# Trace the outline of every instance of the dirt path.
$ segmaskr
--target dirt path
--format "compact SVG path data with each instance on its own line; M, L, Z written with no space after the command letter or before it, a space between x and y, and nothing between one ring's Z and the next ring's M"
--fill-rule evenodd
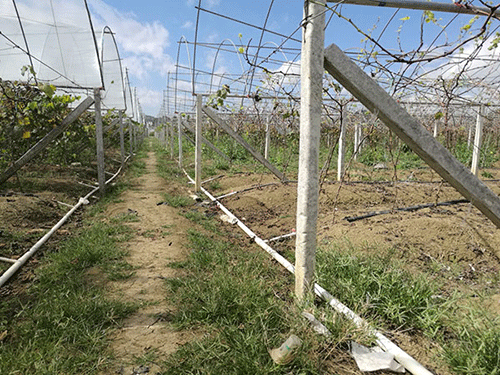
M169 327L163 318L167 312L173 308L165 298L164 278L174 277L180 271L169 267L169 263L185 259L187 251L184 245L186 241L186 230L192 225L189 221L180 216L174 208L164 205L157 206L157 203L162 201L162 193L171 188L166 181L156 174L156 155L151 151L146 160L146 173L135 181L135 185L120 196L122 202L110 205L107 211L107 217L110 218L133 214L137 216L137 221L126 223L136 231L134 237L123 245L129 253L127 260L134 268L134 275L128 279L109 283L109 292L112 297L139 303L141 307L136 313L125 321L120 329L111 335L111 347L116 357L111 370L124 375L135 374L139 367L137 358L142 358L153 374L160 370L157 364L165 355L174 352L177 347L193 338L194 333L178 332Z

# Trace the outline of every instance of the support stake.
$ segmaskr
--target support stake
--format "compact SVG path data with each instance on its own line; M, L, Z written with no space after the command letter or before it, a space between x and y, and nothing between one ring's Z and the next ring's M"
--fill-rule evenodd
M314 286L314 276L316 241L316 233L318 210L319 180L318 172L320 137L320 127L322 108L322 98L324 63L324 52L325 0L313 1L306 0L304 4L301 71L301 103L300 126L300 144L297 203L295 281L295 294L299 301L304 299L307 294L311 294Z
M100 89L95 87L94 92L95 110L96 132L97 154L97 164L98 174L99 190L101 195L105 195L105 176L104 153L103 128L101 113L101 102Z

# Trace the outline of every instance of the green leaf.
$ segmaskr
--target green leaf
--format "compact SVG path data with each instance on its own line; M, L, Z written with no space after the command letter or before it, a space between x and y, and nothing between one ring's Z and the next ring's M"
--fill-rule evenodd
M57 88L53 85L49 84L40 84L39 87L40 90L45 93L48 97L52 98L54 96L56 89Z

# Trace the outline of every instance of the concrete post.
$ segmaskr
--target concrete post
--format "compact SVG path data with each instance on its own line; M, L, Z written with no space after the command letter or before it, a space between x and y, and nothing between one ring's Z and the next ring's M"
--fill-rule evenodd
M265 144L264 157L269 160L269 156L270 138L270 115L267 115L266 118L265 137Z
M168 124L168 128L170 132L170 158L173 159L174 157L175 150L174 149L174 143L175 145L174 138L174 132L175 134L174 128L174 124Z
M201 94L197 94L196 99L196 119L195 142L195 189L197 192L201 190L201 148L202 142L201 138L202 124L202 98Z
M133 133L132 120L130 119L128 119L129 135L129 141L130 155L133 155Z
M105 195L105 176L104 153L103 126L102 122L101 109L101 102L100 89L95 87L94 92L95 110L96 132L97 154L97 164L98 176L99 190L101 195Z
M356 121L355 125L354 136L355 134L354 147L354 160L357 160L358 157L361 152L363 137L363 127L361 123Z
M476 128L474 140L473 153L472 157L471 172L476 176L478 175L479 169L480 153L482 144L483 128L483 107L481 106L477 115Z
M119 128L120 134L120 140L121 160L121 165L123 168L125 161L125 153L124 134L123 114L123 111L119 111L120 125L120 130Z
M179 159L179 168L183 169L183 159L182 140L182 133L181 118L180 113L177 118L178 122L178 139Z
M468 135L467 144L467 148L470 148L472 143L472 135L473 127L472 123L469 123Z
M345 148L346 127L346 123L343 118L344 114L343 107L341 107L340 118L340 132L338 145L338 149L337 172L337 180L340 181L342 180L344 173Z
M298 300L302 300L312 292L315 261L317 216L318 212L319 178L318 172L321 116L322 108L322 89L324 68L323 64L324 56L325 0L312 1L306 0L304 4L304 11L301 68L301 99L299 164L297 202L296 230L295 293Z

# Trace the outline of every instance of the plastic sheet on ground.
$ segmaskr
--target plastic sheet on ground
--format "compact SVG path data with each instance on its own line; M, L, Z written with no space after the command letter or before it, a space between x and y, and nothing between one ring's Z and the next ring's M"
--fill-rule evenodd
M394 360L394 354L384 352L378 347L372 348L368 348L360 344L351 341L351 354L355 360L358 367L362 372L370 372L382 370L387 370L399 373L405 373L405 368Z

